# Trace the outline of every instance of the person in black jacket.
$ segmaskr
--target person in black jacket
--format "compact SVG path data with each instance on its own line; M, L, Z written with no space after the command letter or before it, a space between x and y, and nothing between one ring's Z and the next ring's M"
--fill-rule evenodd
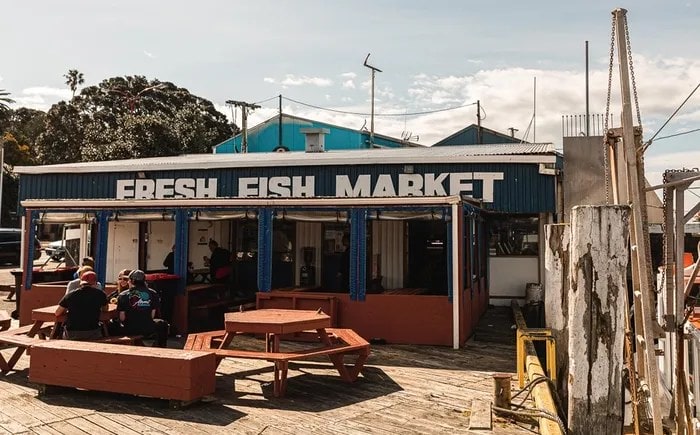
M100 322L100 313L107 310L107 298L104 292L96 287L97 283L97 275L92 271L85 271L80 278L80 288L67 293L61 300L55 313L57 317L66 315L66 319L64 327L64 338L72 340L92 340L101 338L103 336Z
M168 253L163 262L163 266L165 266L168 274L174 274L174 257L175 245L173 245L170 252Z
M215 240L210 239L208 245L211 252L211 257L204 256L205 265L209 267L210 271L210 278L211 282L225 282L231 273L231 254L228 250L221 248Z

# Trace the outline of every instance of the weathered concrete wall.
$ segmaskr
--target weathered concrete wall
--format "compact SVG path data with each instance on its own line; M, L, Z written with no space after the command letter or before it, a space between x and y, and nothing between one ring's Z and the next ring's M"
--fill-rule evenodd
M566 410L567 397L568 361L568 331L567 327L568 315L568 296L570 284L569 273L569 262L571 230L569 224L551 224L545 226L545 276L544 280L545 292L545 321L546 327L551 328L556 344L557 390Z
M624 364L623 346L626 285L625 281L629 254L628 249L630 208L626 206L579 206L572 209L570 260L571 282L569 294L568 324L569 340L568 417L569 426L572 434L620 434L623 422L621 387L622 371Z

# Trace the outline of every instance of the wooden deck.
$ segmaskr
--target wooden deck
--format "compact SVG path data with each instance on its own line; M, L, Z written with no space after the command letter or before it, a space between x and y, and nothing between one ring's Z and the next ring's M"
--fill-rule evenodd
M37 396L37 390L27 380L28 356L22 357L16 367L19 371L0 377L0 433L77 434L192 433L296 434L301 433L339 434L456 433L534 433L531 427L522 427L494 418L493 430L478 430L470 425L481 426L488 421L488 404L493 393L492 372L514 372L515 346L475 341L458 351L443 347L392 345L373 345L371 355L362 374L353 385L340 382L332 365L322 360L290 364L287 397L275 399L272 393L272 366L269 362L254 360L224 360L219 367L215 396L206 402L181 410L171 410L165 401L116 394L58 389L45 396ZM251 347L260 347L262 341L246 337ZM172 340L169 347L182 347L183 342ZM128 376L129 371L138 372L138 366L117 376ZM1 351L8 357L11 349ZM235 380L235 393L231 387Z

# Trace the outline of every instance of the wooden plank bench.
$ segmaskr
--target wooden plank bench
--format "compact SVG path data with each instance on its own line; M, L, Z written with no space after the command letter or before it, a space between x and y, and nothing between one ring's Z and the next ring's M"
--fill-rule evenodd
M326 328L329 344L318 347L296 351L280 352L267 352L221 348L226 331L213 331L205 333L189 334L186 341L185 349L213 351L216 355L218 365L223 358L230 358L253 359L269 361L274 363L274 382L273 389L275 398L284 396L286 390L288 366L290 361L301 361L324 356L328 356L344 381L351 383L355 381L364 366L370 352L370 344L351 329ZM344 359L345 355L357 355L355 362L346 366Z
M211 352L131 346L80 341L60 340L53 340L33 345L29 371L29 381L45 386L61 386L158 398L170 400L171 406L178 407L200 399L204 396L215 392L216 355Z
M108 344L116 344L129 345L144 346L143 340L145 336L139 335L133 335L131 336L111 336L102 338L95 340L91 340L92 342Z
M4 310L0 310L0 331L4 331L10 329L11 325L11 318L9 314Z

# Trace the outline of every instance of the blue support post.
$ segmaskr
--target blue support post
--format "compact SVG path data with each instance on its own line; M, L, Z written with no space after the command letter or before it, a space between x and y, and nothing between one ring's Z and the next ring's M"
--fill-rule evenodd
M364 301L366 297L366 256L367 252L366 239L366 235L367 209L354 209L350 211L351 225L349 277L350 296L351 300L355 300Z
M357 298L360 302L366 300L367 274L367 214L368 214L366 209L358 210L358 235L357 239L358 245L357 247L358 251L358 281Z
M107 251L109 227L109 219L111 212L102 210L96 213L97 221L97 234L95 262L95 271L98 277L98 281L103 283L106 282Z
M259 209L258 214L258 288L259 292L267 292L271 291L272 259L273 209Z
M179 279L177 293L184 294L187 281L188 269L187 264L188 260L189 228L189 217L188 210L184 209L177 209L175 212L175 230L174 273L180 277Z
M452 275L453 267L457 266L453 264L452 255L452 248L454 241L452 235L452 225L457 223L453 221L457 218L454 216L450 216L450 218L447 222L447 235L446 252L445 250L447 268L448 300L451 304L453 299L453 291L454 293Z
M26 210L29 214L28 225L28 234L27 236L28 240L26 248L25 258L21 260L25 266L24 269L24 289L31 289L33 269L35 244L34 240L36 236L36 221L39 217L39 211L30 211ZM22 291L22 288L17 290Z

